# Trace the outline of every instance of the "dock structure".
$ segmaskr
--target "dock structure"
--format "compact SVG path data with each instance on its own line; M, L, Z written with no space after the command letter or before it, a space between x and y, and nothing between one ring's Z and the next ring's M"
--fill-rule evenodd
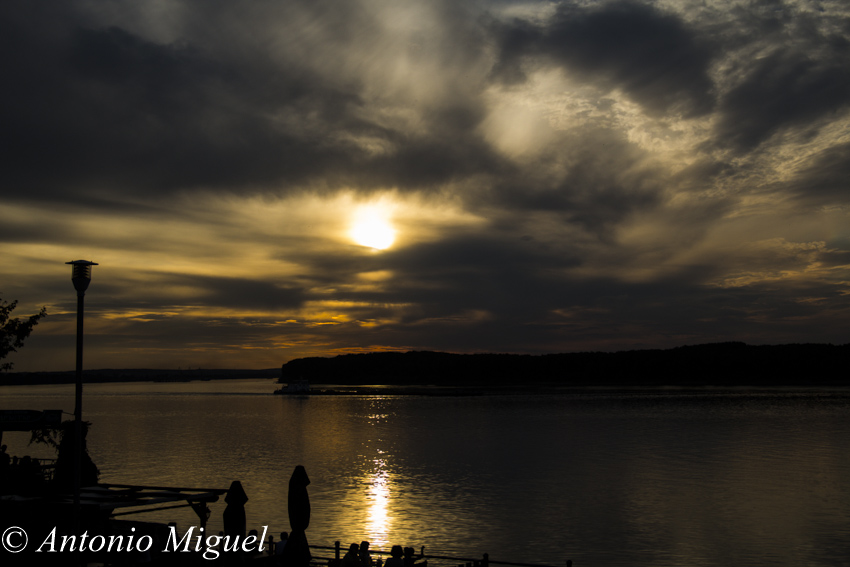
M227 493L227 489L148 486L121 484L103 483L85 490L86 502L105 510L112 510L111 517L178 508L191 507L200 520L200 527L205 528L211 513L206 504L218 501L220 496ZM142 509L115 513L114 509L125 509L131 507L138 507Z

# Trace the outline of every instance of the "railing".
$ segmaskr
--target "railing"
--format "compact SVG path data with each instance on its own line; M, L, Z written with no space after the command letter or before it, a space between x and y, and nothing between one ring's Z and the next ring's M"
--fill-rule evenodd
M13 464L10 463L3 472L4 488L8 491L12 491L23 489L30 492L37 491L46 483L52 481L55 471L56 459L38 458L28 458L26 457Z
M449 556L425 554L423 546L416 557L416 561L424 560L415 566L424 566L428 560L437 560L442 564L459 567L488 567L492 565L501 565L513 567L564 567L562 566L491 560L488 553L484 553L480 558L468 558ZM318 556L314 554L310 564L324 567L341 565L341 558L344 552L338 540L333 547L310 545L311 552L315 550L325 550L334 551L333 556ZM390 552L371 548L369 550L370 556L390 557ZM269 549L274 550L273 537L269 535ZM572 567L572 560L566 560L565 567Z
M43 459L35 459L38 463L45 481L49 482L53 480L56 464L57 459L49 459L45 458Z

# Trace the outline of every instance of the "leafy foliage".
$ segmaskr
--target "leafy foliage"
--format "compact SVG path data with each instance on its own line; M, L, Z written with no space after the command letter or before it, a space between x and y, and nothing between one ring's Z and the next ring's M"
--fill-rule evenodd
M17 301L12 301L10 304L0 298L0 360L4 359L10 352L17 352L17 349L23 346L25 340L29 337L35 325L37 325L40 319L46 316L46 308L42 307L40 312L23 320L16 318L10 318L10 314L17 307ZM6 371L12 368L13 364L8 362L0 364L0 372Z
M71 420L62 421L60 437L57 447L57 458L54 476L54 484L60 491L69 492L73 491L74 487L76 443L75 421ZM81 442L82 446L81 461L81 486L90 486L98 484L100 471L91 458L87 448L86 438L91 422L82 421L81 426Z
M48 427L32 430L29 445L36 444L41 444L46 445L56 450L58 450L60 439L65 426L65 421L60 428ZM87 421L86 426L90 425Z
M66 491L72 491L74 487L74 474L76 447L76 433L74 420L64 420L58 428L49 427L32 431L30 444L43 444L53 448L57 451L57 460L54 475L54 483L57 488ZM92 459L88 451L86 438L92 422L81 421L82 446L81 463L82 486L94 485L98 482L100 471Z

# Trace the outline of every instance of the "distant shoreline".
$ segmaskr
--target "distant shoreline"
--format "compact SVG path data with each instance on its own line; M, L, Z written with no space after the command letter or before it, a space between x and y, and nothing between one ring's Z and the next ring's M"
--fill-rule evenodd
M361 385L366 384L460 386L488 388L526 389L531 386L546 387L695 387L709 386L728 387L850 386L850 378L843 372L830 373L828 369L844 367L850 358L850 345L798 344L753 346L738 342L727 342L671 348L613 352L587 352L538 355L503 354L456 354L426 351L384 352L342 355L330 358L303 358L289 361L281 368L281 382L286 383L305 377L313 384Z
M85 383L159 382L182 382L236 379L276 379L280 377L280 368L258 370L246 369L181 369L173 370L151 369L112 369L84 370L83 374ZM72 371L57 371L53 372L13 372L0 374L0 385L70 384L76 382L76 373Z
M321 396L399 396L444 397L499 396L523 395L534 396L566 396L597 395L614 396L619 394L632 396L647 395L697 395L766 392L775 393L780 392L792 394L798 392L807 394L821 391L825 393L840 392L850 394L850 385L840 386L830 385L824 386L641 386L523 386L515 388L463 386L455 387L447 387L428 385L417 385L405 386L395 385L338 387L319 384L308 393L288 394L275 397L291 398Z
M530 388L726 387L850 387L850 378L843 372L829 373L831 368L843 368L850 359L850 345L798 344L754 346L736 342L648 350L566 353L542 355L503 354L458 354L428 351L380 352L294 359L279 368L265 369L105 369L84 371L85 383L140 382L182 382L230 379L275 379L284 384L304 377L312 384L331 384L346 388L376 386L406 387L428 385L428 394L435 388L477 388L489 391L504 389L526 391ZM76 382L74 371L56 372L15 372L0 374L0 385L68 384Z

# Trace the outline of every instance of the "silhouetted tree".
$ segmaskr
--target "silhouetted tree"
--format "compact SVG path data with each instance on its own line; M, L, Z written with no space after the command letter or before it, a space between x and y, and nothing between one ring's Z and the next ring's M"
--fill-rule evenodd
M75 423L72 419L63 422L61 426L60 437L57 447L57 458L53 480L55 487L62 492L70 492L74 490L76 445L75 436ZM82 436L81 471L81 486L85 487L97 484L100 472L88 453L86 439L90 423L83 421L81 430Z
M17 349L23 346L24 342L40 319L46 316L46 308L42 307L39 313L31 316L23 320L16 318L10 320L10 315L17 305L17 301L12 301L10 304L0 298L0 360L4 359L10 352L17 352ZM0 372L11 370L13 363L0 363Z

